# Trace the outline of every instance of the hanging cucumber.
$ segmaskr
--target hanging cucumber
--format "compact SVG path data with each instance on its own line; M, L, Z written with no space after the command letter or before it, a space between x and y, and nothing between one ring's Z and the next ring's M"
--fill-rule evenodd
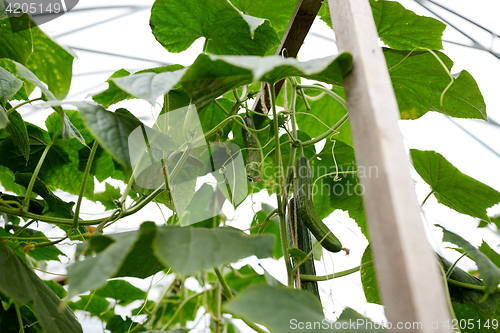
M304 156L300 156L297 161L297 168L296 172L297 176L297 207L298 215L301 216L307 226L316 239L320 242L323 247L329 251L334 252L339 252L342 248L342 244L337 238L321 220L317 215L314 208L311 189L312 187L312 177L311 168L308 159Z
M289 242L291 249L294 245L291 240L297 236L297 248L308 254L312 251L313 246L310 233L301 216L297 213L297 219L294 218L296 210L293 197L289 202L289 208L290 210L287 216L287 226ZM316 271L315 271L313 254L310 255L299 268L299 274L316 275ZM301 288L310 292L320 299L317 281L301 281ZM292 233L292 230L295 230L295 224L296 226L296 233ZM294 267L298 264L294 259Z
M261 157L261 147L259 142L254 134L244 128L243 127L242 133L244 145L246 149L246 173L248 180L255 182L262 182L260 169ZM244 119L246 126L251 129L255 129L255 128L252 116L246 115Z

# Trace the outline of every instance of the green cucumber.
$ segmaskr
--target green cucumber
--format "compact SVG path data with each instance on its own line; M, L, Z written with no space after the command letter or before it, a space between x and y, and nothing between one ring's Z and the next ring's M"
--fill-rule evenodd
M260 151L261 147L259 142L254 134L247 130L248 129L242 128L242 135L246 153L246 173L248 180L255 182L262 182L260 169L261 157ZM255 127L252 116L246 115L244 119L246 126L251 129L255 129Z
M301 216L297 213L297 219L294 218L296 210L293 197L289 202L289 208L290 210L287 216L287 228L290 247L293 248L292 240L297 234L297 248L301 250L306 254L308 254L313 250L313 245L310 233ZM313 253L310 255L299 268L299 273L307 275L316 275ZM319 299L318 285L316 281L305 281L301 280L301 288L312 293ZM292 230L295 230L295 220L296 222L296 233L292 233ZM294 267L298 264L294 259Z
M321 220L315 212L311 189L312 187L312 177L311 168L308 159L304 156L300 156L297 161L297 168L296 172L297 182L297 196L296 194L298 215L300 215L311 232L326 250L333 252L338 252L342 250L342 244L337 238Z

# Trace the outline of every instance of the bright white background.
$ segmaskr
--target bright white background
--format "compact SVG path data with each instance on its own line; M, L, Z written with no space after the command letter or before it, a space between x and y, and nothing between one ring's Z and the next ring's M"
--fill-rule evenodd
M113 20L111 18L127 13L130 9L109 9L69 13L56 20L43 25L42 29L60 44L80 48L147 59L152 61L133 60L114 56L75 50L78 57L74 63L74 78L67 100L91 100L90 96L107 88L105 81L114 71L123 68L132 71L159 66L163 63L190 65L202 50L203 40L197 40L188 51L178 54L170 54L154 39L149 26L150 9L136 10L132 14ZM483 141L495 151L497 155L485 148L441 114L430 112L419 120L399 122L405 140L406 147L439 152L461 171L500 191L500 164L499 127L481 121L471 120L454 120ZM476 79L486 101L488 115L493 120L500 122L500 102L498 95L500 88L500 60L486 52L444 42L445 52L454 62L453 74L465 69ZM452 260L459 258L457 253L444 247L440 242L442 234L433 225L437 223L464 236L475 245L479 245L483 239L496 249L500 241L496 227L489 227L478 231L476 219L457 213L439 204L432 196L426 203L423 210L423 220L427 227L429 241L435 250ZM382 306L366 303L361 284L359 273L319 284L325 313L331 320L339 315L344 307L348 306L377 321L385 320ZM348 257L343 254L326 254L321 263L317 262L317 275L340 271L358 266L367 242L357 226L344 212L337 211L324 221L351 251ZM476 1L454 0L440 3L500 34L498 19L500 3L492 0L480 0ZM317 19L297 58L303 61L335 54L334 33L321 21ZM232 220L231 225L244 229L250 225L254 211L260 210L260 201L276 206L275 200L264 192L254 197L254 206L249 199L234 212L228 205L224 205L224 213ZM105 232L117 232L136 229L144 220L151 220L160 225L165 222L157 206L150 203L140 214L121 220ZM487 47L491 45L500 53L500 39L495 39L465 21L453 17L437 7L432 7ZM110 110L125 107L148 124L152 124L154 118L159 113L160 107L152 108L146 101L130 100L111 106ZM82 0L76 8L124 5L151 6L154 1L148 0L137 1ZM51 111L28 107L19 109L25 119L40 125ZM283 261L260 260L261 265L283 283L286 279ZM78 312L86 333L104 331L98 321ZM86 202L82 208L82 217L86 220L102 213L103 207L98 204ZM443 39L470 45L473 43L448 26ZM419 202L430 192L429 188L412 169ZM168 279L156 274L154 281L160 281L150 292L150 299L155 300ZM402 0L403 5L421 15L433 16L414 1ZM61 260L65 265L73 260L73 248L69 243L59 247L69 255ZM65 273L64 265L50 262L47 271L61 274ZM130 279L131 283L145 290L149 287L151 280ZM46 234L53 236L62 234L57 229L45 224L40 224ZM460 261L459 266L465 269L474 269L473 262L465 258ZM66 33L92 24L96 25L73 33ZM489 211L490 215L500 212L497 206ZM96 184L97 189L105 189L103 184ZM170 216L168 209L163 208L165 216ZM121 314L129 314L128 309L122 309ZM74 196L66 195L67 199L75 200ZM255 265L256 260L244 260ZM45 273L42 278L54 278ZM204 318L197 327L203 327ZM201 328L192 332L204 332ZM110 182L116 186L120 182Z

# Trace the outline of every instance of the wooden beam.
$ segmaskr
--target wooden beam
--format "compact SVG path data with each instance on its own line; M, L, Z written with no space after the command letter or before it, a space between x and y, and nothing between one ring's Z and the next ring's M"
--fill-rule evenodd
M313 22L317 15L322 5L322 0L299 0L290 20L289 24L284 34L280 45L275 54L280 56L285 49L284 57L291 57L295 58L307 35ZM268 96L265 99L267 109L270 109L271 105L267 85L266 83L257 96L252 109L256 111L263 112L262 105L260 101L263 93ZM275 84L275 93L278 94L285 80L281 80Z
M415 192L414 184L409 171L409 160L405 152L402 136L398 128L399 112L384 56L378 42L378 37L371 10L368 0L328 0L339 52L349 51L353 56L353 71L344 78L345 88L358 168L378 171L360 179L365 192L363 198L381 295L388 320L395 326L398 322L407 323L421 323L422 327L404 330L406 332L447 333L452 331L443 326L449 318L443 279L440 274L436 258L430 247L426 237ZM428 324L437 322L439 329L434 329Z

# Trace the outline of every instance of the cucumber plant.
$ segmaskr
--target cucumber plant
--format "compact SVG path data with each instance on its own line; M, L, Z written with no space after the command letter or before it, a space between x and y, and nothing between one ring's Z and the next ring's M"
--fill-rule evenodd
M154 331L179 332L195 327L216 332L236 332L245 325L258 332L287 332L293 323L323 322L325 296L318 293L321 283L360 271L367 302L381 304L369 246L365 251L359 267L316 277L314 252L324 246L333 261L344 253L336 232L321 221L337 210L346 211L369 241L358 175L342 79L352 68L352 56L346 53L305 62L272 55L284 33L297 0L247 2L232 0L156 0L151 9L150 27L155 38L168 52L185 52L197 38L205 38L203 50L189 67L171 65L138 71L118 70L108 79L108 89L91 97L94 101L64 101L71 83L73 55L35 26L16 32L15 26L31 21L26 13L16 17L0 16L0 211L3 223L0 232L0 332L83 332L74 310L98 318L111 333ZM403 120L418 119L430 111L458 118L487 120L485 102L473 77L465 70L451 76L452 61L442 51L443 22L414 14L395 1L371 1L371 6ZM478 249L459 235L444 229L444 241L454 243L457 251L476 261L479 279L437 255L448 290L450 312L458 325L473 318L475 325L466 332L498 332L500 267L499 254L485 242ZM438 152L410 150L413 166L440 204L482 221L482 226L499 221L485 210L500 202L500 192L460 172ZM233 205L238 219L250 216L238 207L247 197L255 209L254 195L264 191L275 196L276 204L252 213L250 228L234 223L223 214L223 204ZM64 243L74 245L76 254L62 279L42 281L35 272L46 268L46 261L60 261L64 254L58 246ZM133 113L114 104L134 98L161 105L153 126L147 126ZM233 263L249 257L281 259L285 262L286 281L276 281L258 263L241 267ZM131 284L129 278L147 279L156 276L169 277L157 298ZM150 203L170 212L169 218L152 222L140 212ZM138 229L114 234L113 226L129 215L141 222ZM52 111L43 123L30 123L23 119L28 104L39 112ZM83 202L95 204L96 209L105 209L105 218L82 219ZM331 325L365 318L347 307L338 318L328 316ZM268 97L263 113L254 111L250 105L259 91ZM63 236L51 240L39 230L45 223L61 229ZM120 305L137 305L124 319ZM328 9L323 7L318 15L328 24ZM284 80L284 89L277 95L273 85ZM72 196L72 202L61 199L61 190ZM96 181L106 188L96 192ZM213 180L197 185L206 176ZM310 231L319 244L313 244Z

